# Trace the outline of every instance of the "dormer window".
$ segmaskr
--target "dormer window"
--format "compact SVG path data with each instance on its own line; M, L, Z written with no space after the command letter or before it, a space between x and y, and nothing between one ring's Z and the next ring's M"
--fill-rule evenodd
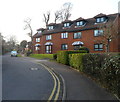
M48 30L51 30L55 28L52 26L48 26Z
M42 33L41 29L39 32L38 30L38 33Z
M98 23L105 22L106 20L106 18L104 17L100 17L96 19L97 24Z
M64 23L64 27L69 27L70 25L70 23Z
M79 21L75 24L78 26L83 26L85 24L84 21Z

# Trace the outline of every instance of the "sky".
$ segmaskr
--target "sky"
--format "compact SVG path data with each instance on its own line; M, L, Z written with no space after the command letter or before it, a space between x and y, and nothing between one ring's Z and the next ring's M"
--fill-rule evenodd
M74 20L80 17L85 18L91 18L100 13L109 14L113 14L118 12L118 3L120 0L0 0L0 31L4 37L4 39L7 39L12 35L16 36L17 41L20 42L23 40L31 41L27 34L29 32L28 30L24 30L25 24L24 20L27 18L31 18L31 25L35 35L36 31L36 29L45 27L45 25L43 21L43 13L45 13L48 11L52 12L51 13L50 23L52 23L54 18L54 12L60 9L64 3L69 2L70 2L73 4L73 8L72 8L70 20Z

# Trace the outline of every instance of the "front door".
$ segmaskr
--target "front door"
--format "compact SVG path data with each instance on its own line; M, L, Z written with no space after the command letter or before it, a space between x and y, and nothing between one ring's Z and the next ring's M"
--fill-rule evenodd
M50 45L46 45L46 49L45 49L47 54L51 54L52 52L52 46Z

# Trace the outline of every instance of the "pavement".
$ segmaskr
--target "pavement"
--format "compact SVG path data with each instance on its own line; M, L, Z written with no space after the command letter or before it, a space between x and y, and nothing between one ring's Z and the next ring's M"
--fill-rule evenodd
M42 63L49 67L49 68L53 68L52 69L63 77L65 82L66 91L65 96L67 97L65 97L66 99L64 100L117 100L115 96L109 93L103 88L101 87L92 80L79 72L71 68L70 67L70 66L65 65L58 63L54 61L44 60L37 60L37 62Z

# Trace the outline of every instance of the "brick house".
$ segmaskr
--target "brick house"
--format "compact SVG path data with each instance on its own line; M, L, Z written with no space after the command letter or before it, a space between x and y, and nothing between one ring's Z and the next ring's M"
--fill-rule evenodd
M34 53L42 54L49 53L55 53L58 51L63 50L77 50L82 46L89 48L90 52L93 53L98 53L105 52L105 47L103 43L99 43L95 41L99 40L103 41L102 40L101 34L103 33L104 35L103 30L102 30L98 28L98 25L103 24L110 23L108 22L113 22L117 25L120 25L120 14L119 13L107 15L101 13L96 16L92 18L87 19L81 18L81 17L73 21L69 20L56 24L54 23L50 23L45 29L43 28L37 29L37 33L33 36L33 39ZM120 36L118 36L117 39L115 39L111 40L109 45L110 52L120 52ZM120 30L120 26L119 26L118 30ZM120 33L120 31L117 32Z

